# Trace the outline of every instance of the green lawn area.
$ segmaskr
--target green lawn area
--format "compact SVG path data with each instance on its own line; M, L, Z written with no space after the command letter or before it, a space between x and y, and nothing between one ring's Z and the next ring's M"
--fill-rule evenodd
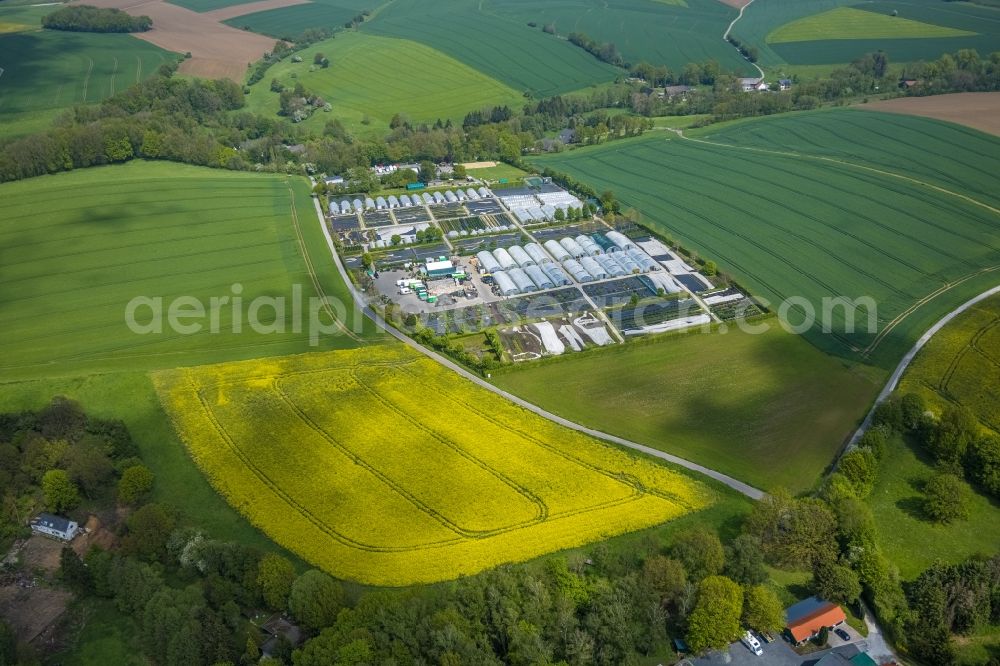
M176 55L130 35L36 30L28 32L0 32L0 66L4 69L0 84L0 138L22 135L46 129L56 115L76 104L100 101L138 81L153 74L161 64L175 60ZM21 22L23 16L41 18L26 8L13 7L0 12L0 22Z
M796 492L812 488L843 442L844 437L858 422L877 393L883 374L865 366L847 364L819 352L800 337L787 334L771 318L769 331L760 335L738 332L671 335L651 344L638 343L577 356L571 355L549 363L529 363L494 377L499 386L566 418L693 460L767 490L784 486Z
M381 37L355 32L346 32L335 38L318 43L299 53L304 62L294 63L287 59L271 68L264 80L253 86L246 105L250 111L274 116L279 111L279 94L270 90L271 80L275 78L289 88L299 83L332 105L333 113L316 112L301 125L318 131L335 116L353 133L382 135L389 131L389 122L396 113L404 113L412 122L433 122L438 119L450 119L460 123L468 111L500 105L519 106L524 100L517 91L433 49L413 41ZM324 54L332 62L329 68L317 68L312 65L316 53ZM366 117L369 125L362 124Z
M922 486L934 473L931 460L911 442L895 437L890 441L881 465L875 487L869 500L879 532L879 543L884 553L899 569L903 580L912 580L934 562L957 563L975 554L995 554L1000 543L1000 505L984 496L974 492L969 519L946 525L934 524L925 519L921 506L923 496Z
M976 35L975 32L931 24L896 16L885 15L860 10L849 7L838 7L824 12L795 20L776 29L767 36L767 43L776 43L823 40L882 39L955 37Z
M668 132L651 132L644 136L532 159L535 164L568 173L600 190L611 189L626 206L639 210L645 222L673 236L702 257L716 260L720 267L777 310L787 300L786 317L796 325L816 317L807 337L825 351L891 368L924 330L951 308L995 283L1000 261L1000 139L964 127L920 118L845 109L780 115L691 130L683 140ZM823 330L824 299L869 299L876 304L873 326L869 327L870 308L859 308L853 329L841 306L830 311L828 333Z
M293 202L317 265L331 266L304 178L231 172L166 163L136 161L125 165L94 168L0 185L5 215L0 227L4 273L0 282L0 313L5 325L5 356L1 363L4 378L78 374L114 370L130 371L352 346L356 343L344 335L322 336L317 347L310 346L308 325L293 331L291 300L279 320L265 303L258 318L263 325L275 323L274 332L256 332L249 327L249 307L254 298L267 296L292 298L293 284L301 285L305 318L313 286L300 253L291 215ZM242 306L234 317L232 305L218 305L218 332L212 333L210 319L200 317L201 331L184 333L169 325L169 308L177 297L193 297L209 312L212 297L235 297L234 284L241 285ZM162 298L162 332L134 334L125 321L126 306L135 297ZM339 280L328 283L331 296L350 302ZM153 321L153 307L142 306L134 318L143 324Z
M682 116L662 116L653 118L654 127L659 128L686 129L698 122L706 120L712 116L709 114L694 114Z
M495 166L467 170L468 175L477 178L493 181L505 178L511 182L528 175L528 172L522 170L512 165L500 162L497 162Z

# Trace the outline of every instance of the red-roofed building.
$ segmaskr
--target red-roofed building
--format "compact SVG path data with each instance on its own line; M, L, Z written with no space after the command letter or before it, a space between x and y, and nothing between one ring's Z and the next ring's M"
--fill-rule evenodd
M800 644L811 638L820 632L823 627L832 628L846 621L846 615L838 605L831 602L821 600L815 597L811 597L790 607L786 611L787 629L795 644Z

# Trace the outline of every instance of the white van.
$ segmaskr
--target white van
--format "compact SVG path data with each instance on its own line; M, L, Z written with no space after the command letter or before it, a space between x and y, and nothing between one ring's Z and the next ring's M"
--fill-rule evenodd
M741 641L751 652L758 656L762 656L763 652L761 644L754 634L748 630L742 638Z

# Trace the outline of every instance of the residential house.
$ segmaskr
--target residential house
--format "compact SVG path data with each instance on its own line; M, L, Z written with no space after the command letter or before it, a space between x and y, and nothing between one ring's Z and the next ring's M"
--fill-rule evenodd
M784 78L779 80L779 86L780 90L784 91L790 89L792 85L791 79Z
M810 597L786 609L786 616L787 630L796 645L801 644L818 634L824 626L830 629L846 622L846 616L842 609L837 604L814 597Z
M67 518L47 513L43 513L30 521L31 530L35 533L51 536L64 541L71 541L79 531L79 527L77 523Z
M739 81L741 88L744 92L757 91L764 91L768 90L768 85L762 78L756 77L750 77L748 78L740 78Z

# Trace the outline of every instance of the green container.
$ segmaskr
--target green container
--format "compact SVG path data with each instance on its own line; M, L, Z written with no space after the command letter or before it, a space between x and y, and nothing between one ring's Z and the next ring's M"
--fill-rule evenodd
M405 186L407 190L416 190L423 189L427 186L421 182L415 182L413 183L409 183Z

